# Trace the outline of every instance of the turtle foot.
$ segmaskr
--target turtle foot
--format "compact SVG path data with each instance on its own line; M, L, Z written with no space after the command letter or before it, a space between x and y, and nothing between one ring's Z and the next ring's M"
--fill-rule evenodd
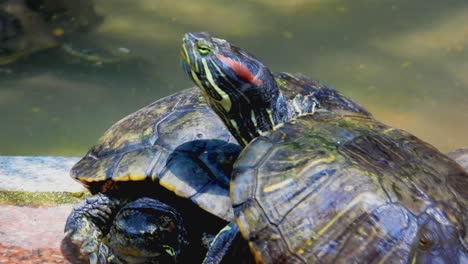
M87 199L74 208L67 220L65 227L65 236L62 243L62 251L67 258L74 263L78 260L82 262L95 263L100 263L99 251L102 237L108 232L109 224L113 219L120 202L102 194L98 194Z

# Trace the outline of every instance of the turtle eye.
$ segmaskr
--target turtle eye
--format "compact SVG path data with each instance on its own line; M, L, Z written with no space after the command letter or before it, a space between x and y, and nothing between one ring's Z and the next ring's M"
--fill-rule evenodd
M422 232L420 238L419 236L419 241L418 243L420 248L424 250L426 250L434 246L435 242L435 237L433 233L429 232Z
M198 52L202 55L208 55L210 52L211 54L212 48L207 45L203 44L198 44L197 46Z
M426 249L430 247L431 246L431 242L425 238L420 238L419 241L419 247L422 249Z

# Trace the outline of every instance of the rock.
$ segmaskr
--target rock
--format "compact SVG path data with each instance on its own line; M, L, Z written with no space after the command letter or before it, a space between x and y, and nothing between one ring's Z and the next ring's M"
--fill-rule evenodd
M38 192L78 192L84 190L83 186L69 177L69 172L71 168L80 158L55 157L23 156L0 156L0 190Z
M66 204L50 206L44 206L45 199L39 198L45 196L58 197L70 195L84 190L81 184L69 178L69 170L80 158L19 156L0 156L0 196L3 195L0 200L0 263L68 263L61 252L61 241L64 235L63 231L65 222L74 204ZM34 198L34 206L25 206L21 203L26 199L20 199L14 205L1 203L10 200L5 196ZM52 201L63 201L64 199L52 199ZM73 202L73 199L67 201Z

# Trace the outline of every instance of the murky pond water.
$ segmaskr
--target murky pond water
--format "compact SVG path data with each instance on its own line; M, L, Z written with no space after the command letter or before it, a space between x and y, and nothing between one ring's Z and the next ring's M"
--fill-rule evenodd
M13 64L0 66L0 155L56 155L81 156L109 126L121 118L155 100L193 85L180 68L179 49L183 33L191 31L209 31L218 36L229 40L253 53L274 71L301 72L335 88L363 104L379 119L389 124L409 131L445 151L468 145L468 2L464 0L384 0L380 1L370 0L298 0L290 1L268 0L232 1L222 0L132 0L96 0L95 10L102 18L101 23L88 31L77 34L74 44L89 48L124 51L131 59L115 63L93 64L75 60L58 49L53 49L28 56Z

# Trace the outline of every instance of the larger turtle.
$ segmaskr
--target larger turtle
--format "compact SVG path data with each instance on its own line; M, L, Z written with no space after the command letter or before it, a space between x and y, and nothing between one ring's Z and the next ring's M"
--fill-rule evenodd
M468 222L468 175L458 164L433 147L407 132L390 127L367 116L337 108L317 109L298 115L291 103L287 101L268 68L253 56L225 40L214 37L207 33L188 33L184 38L181 52L187 73L199 87L210 105L244 149L234 165L230 193L237 226L232 224L221 232L207 256L207 260L219 260L226 243L225 237L230 237L239 230L258 262L272 263L468 263L466 227Z
M232 165L242 149L217 116L206 104L198 88L191 88L160 100L128 116L111 127L85 157L74 166L71 172L72 177L82 183L95 195L74 209L66 224L66 239L77 254L93 261L99 257L103 263L113 258L135 261L137 255L140 260L159 261L158 257L173 253L174 261L182 262L187 258L192 262L201 262L206 251L200 241L210 237L203 234L215 234L227 223L234 219L229 195L229 184ZM363 107L332 89L303 76L278 73L274 77L287 99L294 107L297 114L321 108L340 108L365 115L370 115ZM161 219L165 219L175 227L172 233L159 232ZM158 200L151 202L147 199L140 201L140 197L149 197ZM156 223L132 225L142 219L147 223ZM186 241L192 243L187 248ZM183 259L177 257L185 255ZM180 221L185 220L185 225ZM187 252L182 252L185 247Z

